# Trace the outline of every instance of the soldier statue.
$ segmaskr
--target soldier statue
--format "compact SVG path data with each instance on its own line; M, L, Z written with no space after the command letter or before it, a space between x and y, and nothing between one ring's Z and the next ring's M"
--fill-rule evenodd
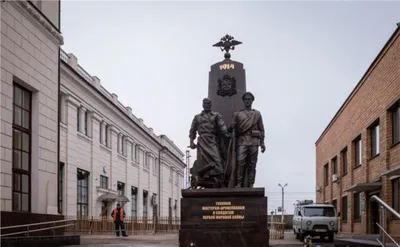
M204 178L206 174L207 179L214 181L212 187L224 187L224 167L223 160L221 155L218 136L221 135L227 137L231 136L227 133L227 128L220 113L212 111L212 103L210 99L206 98L203 101L203 111L195 116L192 122L189 133L190 143L190 148L193 149L197 148L197 155L196 166L193 166L192 175L195 184L191 184L193 188L198 181L199 177L198 173L204 173L199 175ZM196 138L196 131L198 134L197 141L197 145L193 142Z
M261 114L258 110L252 109L252 104L255 99L254 94L247 92L242 95L242 100L244 104L244 109L241 110L234 113L232 123L229 129L233 131L236 144L236 166L234 169L233 176L229 179L234 179L236 188L246 187L248 188L252 188L255 182L256 170L256 165L258 157L258 148L261 147L261 152L265 153L265 146L264 141L265 135L263 122Z

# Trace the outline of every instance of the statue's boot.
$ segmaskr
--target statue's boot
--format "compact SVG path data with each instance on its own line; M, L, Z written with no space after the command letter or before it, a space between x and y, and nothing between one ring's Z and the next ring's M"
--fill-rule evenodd
M249 188L253 188L255 182L256 170L255 168L248 168L247 174L248 178L248 186Z
M243 177L244 173L244 166L238 166L237 169L237 181L236 188L242 188L243 181L244 175Z

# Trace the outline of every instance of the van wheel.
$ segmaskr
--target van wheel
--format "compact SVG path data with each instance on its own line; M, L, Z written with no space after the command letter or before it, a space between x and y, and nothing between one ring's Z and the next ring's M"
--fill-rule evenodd
M300 232L299 237L300 242L304 242L304 239L305 237L303 233L301 233Z
M334 243L334 234L335 233L332 232L328 233L328 242L332 243L333 241Z

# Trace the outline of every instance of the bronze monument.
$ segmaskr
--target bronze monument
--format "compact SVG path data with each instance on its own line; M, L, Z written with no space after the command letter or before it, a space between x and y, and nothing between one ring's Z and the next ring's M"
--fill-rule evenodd
M251 107L255 98L253 94L246 90L245 70L242 63L231 60L229 51L241 43L229 35L225 35L215 46L220 47L224 54L225 59L212 65L209 77L208 98L203 100L203 112L194 116L189 133L190 143L189 147L197 150L197 158L190 170L191 178L191 187L187 189L182 189L181 208L181 222L179 232L179 247L269 247L269 231L267 222L268 202L264 188L253 188L255 180L259 147L263 153L265 149L264 139L265 135L261 113Z
M218 107L223 110L223 114L211 110L212 101L208 98L203 100L203 112L194 117L189 133L190 143L189 147L193 149L197 148L197 158L191 170L191 188L221 188L228 187L230 188L253 187L255 180L257 159L259 146L261 151L265 152L264 137L264 128L260 112L251 108L254 100L254 95L249 92L241 92L236 87L236 78L225 72L225 75L217 79L218 87L215 93L208 92L218 101ZM234 49L236 45L243 43L235 40L231 35L225 35L220 41L212 46L219 47L225 52L225 64L219 69L230 69L230 67L235 67L230 55L229 51ZM196 145L194 141L196 137L196 132L200 133ZM238 106L237 102L240 98L244 107ZM230 122L228 131L225 125L226 121ZM241 90L245 89L245 82L242 82Z

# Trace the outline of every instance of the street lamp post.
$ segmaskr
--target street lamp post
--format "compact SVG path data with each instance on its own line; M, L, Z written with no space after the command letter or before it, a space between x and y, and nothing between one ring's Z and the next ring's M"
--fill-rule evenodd
M288 184L286 183L282 186L279 182L278 186L281 187L282 191L282 201L281 212L282 210L281 222L284 223L284 189Z

